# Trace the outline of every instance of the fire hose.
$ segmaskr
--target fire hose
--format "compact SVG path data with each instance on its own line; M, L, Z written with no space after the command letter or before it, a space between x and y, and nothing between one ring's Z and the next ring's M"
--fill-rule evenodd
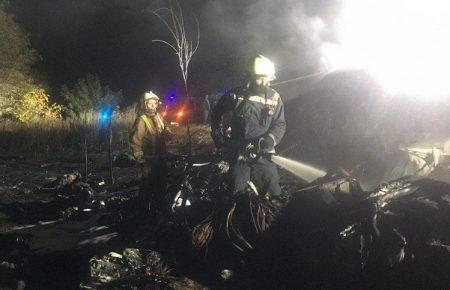
M264 157L270 160L282 168L286 170L309 183L319 178L321 178L328 174L327 172L302 162L284 157L276 154L274 150L270 150L269 152L262 150L260 145L262 141L262 137L260 139L252 141L243 146L244 149L240 151L239 158L244 161L250 163L254 163L260 158Z

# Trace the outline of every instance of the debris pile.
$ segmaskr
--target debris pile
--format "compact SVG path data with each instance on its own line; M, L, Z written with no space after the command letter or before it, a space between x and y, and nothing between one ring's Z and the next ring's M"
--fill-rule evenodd
M257 281L255 287L276 287L294 289L331 288L370 289L428 288L437 289L446 288L450 281L448 274L450 267L450 204L449 200L450 184L428 179L413 180L406 178L383 185L373 192L354 195L334 194L335 200L331 203L322 189L316 188L294 194L290 202L278 217L276 222L265 234L256 247L249 266L252 270L251 276Z
M168 265L162 261L159 253L151 250L143 250L132 248L125 248L121 254L115 252L111 252L103 257L94 257L89 260L91 281L90 284L94 286L112 282L122 279L129 279L138 276L145 276L153 279L157 282L161 282L170 275L170 269Z
M112 186L105 185L102 179L91 175L85 182L80 174L71 173L53 181L45 190L56 193L53 202L36 206L34 219L42 222L15 229L0 236L0 277L5 277L3 287L25 283L31 287L51 278L57 268L60 276L52 284L65 288L97 289L102 287L122 289L152 287L162 289L204 289L201 285L185 277L191 277L213 288L284 289L350 288L355 289L429 288L444 289L450 282L448 271L450 267L450 184L429 179L414 180L406 178L384 184L371 192L362 191L357 182L349 176L328 175L278 199L260 194L251 185L245 195L230 196L227 184L228 164L220 160L204 162L185 156L173 156L168 162L170 172L166 200L167 207L144 213L138 201L138 180ZM44 220L52 209L55 220ZM43 210L39 219L39 209Z

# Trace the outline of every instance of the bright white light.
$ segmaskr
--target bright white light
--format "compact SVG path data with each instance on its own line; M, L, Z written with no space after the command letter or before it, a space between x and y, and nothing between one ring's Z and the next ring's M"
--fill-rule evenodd
M388 91L395 93L405 93L430 97L435 96L450 95L450 0L345 0L342 13L338 21L338 29L339 45L328 43L322 46L322 52L327 65L333 69L352 69L356 68L367 69L380 79Z
M276 164L297 176L308 182L311 182L326 175L326 172L314 167L298 161L279 156L273 155L271 159Z

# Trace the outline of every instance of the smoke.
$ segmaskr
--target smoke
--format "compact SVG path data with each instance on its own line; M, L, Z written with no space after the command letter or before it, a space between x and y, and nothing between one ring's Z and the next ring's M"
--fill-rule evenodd
M331 26L330 8L327 8L326 4L333 1L304 1L286 0L280 1L260 0L248 1L227 0L223 1L211 1L202 9L202 20L208 24L208 33L225 45L223 47L228 53L224 58L232 57L240 58L235 71L243 71L242 62L252 58L256 54L262 54L270 58L276 63L279 80L324 70L321 59L321 47L333 34Z
M329 47L324 52L331 65L338 69L358 68L367 70L376 77L387 91L392 94L405 94L414 95L424 100L446 96L450 93L450 86L448 80L450 59L448 51L450 50L450 42L447 36L450 31L450 4L444 0L422 0L400 1L378 0L345 0L342 6L342 10L337 17L338 36L340 45Z
M147 11L160 7L167 6L167 0L150 1L146 0L65 0L54 1L48 0L16 0L12 3L16 13L25 25L25 30L30 32L32 44L43 58L44 68L48 73L54 87L78 78L88 72L98 74L108 85L123 89L125 95L135 95L150 86L157 86L164 92L179 76L175 61L169 51L159 44L151 43L152 39L165 37L167 32L161 24ZM334 37L333 26L336 4L341 0L282 0L278 1L264 0L251 0L247 1L231 0L202 1L198 0L180 1L188 25L192 24L192 16L196 16L200 25L200 48L191 63L190 71L191 88L210 91L226 89L241 84L246 74L251 58L258 54L262 54L272 59L276 64L278 81L316 72L322 70L320 50L321 45Z

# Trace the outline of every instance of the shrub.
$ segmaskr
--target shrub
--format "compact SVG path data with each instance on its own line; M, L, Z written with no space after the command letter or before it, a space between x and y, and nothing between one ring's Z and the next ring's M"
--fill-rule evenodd
M17 101L15 106L15 110L12 112L16 119L22 122L35 122L43 120L57 120L61 118L61 114L62 106L54 104L50 104L48 96L43 89L37 88L26 93L21 99Z

